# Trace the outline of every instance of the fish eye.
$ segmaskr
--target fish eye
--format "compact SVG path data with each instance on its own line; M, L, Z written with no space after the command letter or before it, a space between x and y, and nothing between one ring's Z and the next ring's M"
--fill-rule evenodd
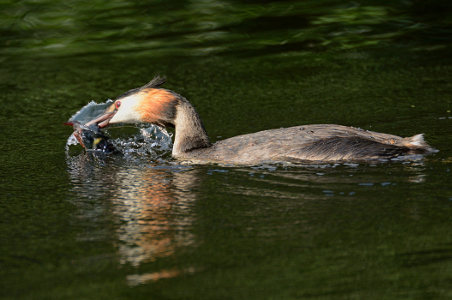
M121 102L120 101L116 101L115 104L116 109L117 109L121 106Z

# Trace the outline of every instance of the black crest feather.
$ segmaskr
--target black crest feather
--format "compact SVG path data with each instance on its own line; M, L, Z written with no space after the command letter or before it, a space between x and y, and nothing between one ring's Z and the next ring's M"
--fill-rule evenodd
M166 82L166 78L158 76L155 76L152 80L143 86L141 87L132 89L126 92L119 96L114 100L116 100L127 97L128 96L134 94L138 92L146 89L157 88L164 84Z
M151 88L155 88L159 87L165 83L167 78L161 77L157 75L151 81L140 88L139 89L141 90Z

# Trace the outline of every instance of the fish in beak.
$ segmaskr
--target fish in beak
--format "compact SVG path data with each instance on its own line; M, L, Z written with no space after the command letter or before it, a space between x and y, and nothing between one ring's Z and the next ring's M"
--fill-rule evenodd
M75 121L76 122L68 122L64 125L72 126L74 130L73 135L86 151L90 151L101 152L107 154L115 153L118 152L109 140L109 137L102 132L97 124L92 124L88 126L79 123Z

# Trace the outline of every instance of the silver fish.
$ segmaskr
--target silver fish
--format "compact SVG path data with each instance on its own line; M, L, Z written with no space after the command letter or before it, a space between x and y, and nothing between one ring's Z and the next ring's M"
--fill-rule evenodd
M92 101L86 105L75 114L64 124L73 127L74 130L73 135L86 151L93 151L107 154L114 153L118 153L118 152L110 141L108 136L102 132L97 124L87 123L92 119L103 113L106 108L111 105L112 101L108 100L107 102L98 104Z

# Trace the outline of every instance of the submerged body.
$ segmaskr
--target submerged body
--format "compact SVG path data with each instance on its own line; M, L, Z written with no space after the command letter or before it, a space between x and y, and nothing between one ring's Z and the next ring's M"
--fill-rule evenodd
M421 134L406 138L393 135L368 131L351 127L329 124L308 125L268 130L237 136L211 144L200 118L194 108L187 99L169 90L159 88L165 81L157 77L143 87L132 90L117 98L102 116L90 121L87 125L98 124L101 128L113 123L135 123L146 122L164 126L173 126L175 130L175 138L172 154L174 158L199 163L241 164L252 165L268 162L302 162L311 161L320 162L343 161L357 161L381 159L385 159L414 154L427 154L435 151L423 139Z

